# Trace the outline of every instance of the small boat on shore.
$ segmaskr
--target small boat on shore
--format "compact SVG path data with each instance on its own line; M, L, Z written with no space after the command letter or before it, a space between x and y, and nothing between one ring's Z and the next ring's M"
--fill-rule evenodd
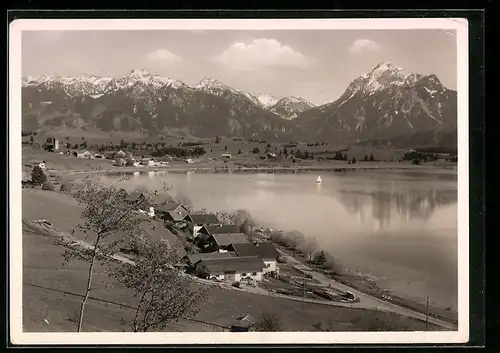
M318 176L317 180L316 178L316 183L322 183L322 180L320 176Z

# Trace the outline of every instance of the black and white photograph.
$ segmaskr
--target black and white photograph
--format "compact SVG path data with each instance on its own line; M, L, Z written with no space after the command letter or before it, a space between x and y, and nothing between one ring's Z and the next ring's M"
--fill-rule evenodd
M285 19L280 20L174 19L142 20L112 19L20 19L11 23L9 38L9 90L10 204L10 221L10 340L20 344L134 344L462 343L469 339L468 88L468 21L460 18L407 19Z

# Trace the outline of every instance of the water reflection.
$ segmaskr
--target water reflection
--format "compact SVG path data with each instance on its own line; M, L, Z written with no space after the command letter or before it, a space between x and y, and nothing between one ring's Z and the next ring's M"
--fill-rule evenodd
M412 189L400 191L384 191L378 190L371 192L364 192L345 190L341 190L337 193L336 197L348 211L357 216L358 221L361 223L369 221L373 219L377 220L380 228L387 228L394 222L420 220L424 221L429 219L439 207L451 204L457 202L457 193L453 190L442 190L433 188L424 190L420 189Z

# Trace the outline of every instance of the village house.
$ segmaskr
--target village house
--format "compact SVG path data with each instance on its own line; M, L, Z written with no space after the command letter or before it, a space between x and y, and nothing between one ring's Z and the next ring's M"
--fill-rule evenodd
M120 167L125 167L126 165L126 160L122 158L117 158L117 159L113 161L113 164Z
M235 243L228 246L228 251L237 253L236 254L241 257L256 256L261 258L266 265L266 267L263 272L264 274L268 273L275 274L278 272L277 261L280 255L273 243L269 242L257 243L249 243Z
M262 260L257 256L251 257L236 257L204 259L198 261L195 267L195 273L202 278L214 278L218 280L232 282L237 282L249 278L256 281L261 281L262 279L263 271L266 266Z
M32 167L38 166L39 167L43 169L47 168L46 167L46 162L44 161L38 162L38 161L36 162L32 162Z
M227 233L223 234L213 234L209 236L205 236L203 235L199 237L198 243L202 249L206 252L214 252L212 251L227 252L231 244L242 243L248 243L249 241L247 235L243 233Z
M48 137L46 141L45 148L49 151L58 151L60 147L60 142L57 138L53 137Z
M222 159L224 160L228 160L232 158L232 155L228 153L225 153L221 155Z
M197 238L198 233L201 229L206 226L217 225L221 223L215 214L190 214L185 216L184 221L188 222L192 229L193 238Z
M158 217L166 221L178 222L183 221L185 217L189 214L190 210L185 206L181 204L173 202L167 202L156 207L156 213Z
M229 258L235 257L238 255L234 252L213 252L211 253L207 253L189 254L184 257L189 269L194 270L197 263L202 260L214 259Z
M151 167L152 166L156 166L156 163L154 159L152 158L143 158L139 161L139 165Z
M241 228L239 226L235 225L211 224L213 225L205 225L201 228L200 229L198 233L207 235L208 236L215 234L222 234L239 233L241 232Z
M78 150L73 152L73 156L78 158L81 159L91 159L91 153L89 151L85 150Z
M113 160L115 157L115 152L113 151L108 151L104 153L105 159Z
M117 152L113 154L115 155L113 155L115 159L118 158L126 158L127 154L124 151L120 150Z

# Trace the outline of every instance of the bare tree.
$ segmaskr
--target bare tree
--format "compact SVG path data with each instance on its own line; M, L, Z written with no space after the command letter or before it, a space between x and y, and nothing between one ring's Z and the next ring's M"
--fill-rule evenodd
M314 254L318 248L316 241L314 238L310 238L301 244L301 250L307 258L310 267L312 260Z
M219 220L224 224L234 224L235 220L235 217L233 213L227 212L221 211L223 212L216 212L216 215Z
M102 260L117 250L118 244L126 240L142 234L141 224L149 220L136 211L137 204L132 204L127 201L128 194L124 189L120 189L114 186L103 186L96 175L89 175L84 179L83 184L73 195L77 202L84 207L81 216L81 222L76 228L86 234L86 238L93 237L92 247L83 248L68 247L63 255L66 261L76 258L83 260L89 265L86 289L85 294L82 300L80 309L77 332L82 330L85 306L92 288L92 281L94 266L97 260Z
M197 284L191 279L172 266L182 258L181 244L170 245L164 242L146 239L142 241L136 241L140 257L135 260L135 264L121 263L116 265L111 272L112 276L128 288L132 289L137 302L134 316L130 323L133 332L144 332L164 329L170 322L195 316L200 310L200 304L203 304L210 294L208 289Z
M234 213L234 224L235 224L242 228L244 232L250 235L251 235L256 225L256 223L249 212L245 210L236 210Z
M305 239L305 236L301 233L297 231L293 231L289 233L288 232L287 237L289 241L289 247L291 248L293 255L294 257L298 249L299 244Z
M263 312L259 318L255 323L253 327L254 331L263 332L274 332L281 331L281 323L279 318L277 314L272 312Z

